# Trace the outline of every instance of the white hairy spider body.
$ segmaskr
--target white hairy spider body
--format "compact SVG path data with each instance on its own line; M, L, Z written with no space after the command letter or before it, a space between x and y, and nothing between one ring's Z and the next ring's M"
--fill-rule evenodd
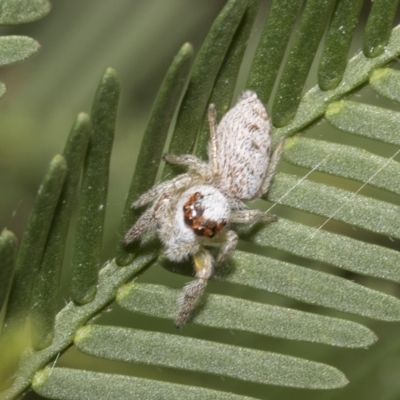
M208 149L208 164L192 155L175 156L167 154L163 159L170 163L188 166L188 172L168 181L158 184L142 195L132 204L135 209L152 202L152 206L146 210L126 235L124 241L128 245L150 228L155 227L165 249L165 254L168 259L178 262L193 256L197 279L186 286L181 301L181 307L174 325L181 326L188 320L212 273L214 264L221 264L236 246L238 238L235 231L228 229L229 223L237 223L252 224L259 221L268 222L276 221L276 217L257 210L249 210L243 202L258 198L267 192L274 174L282 148L282 141L270 158L271 141L269 120L264 107L253 91L245 91L233 108L226 113L221 122L217 125L214 105L210 105L208 114L210 129L210 139ZM223 242L215 261L204 245L217 236Z

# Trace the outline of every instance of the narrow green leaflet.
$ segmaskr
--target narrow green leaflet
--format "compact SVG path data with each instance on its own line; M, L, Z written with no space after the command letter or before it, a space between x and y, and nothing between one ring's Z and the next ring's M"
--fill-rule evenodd
M63 154L67 162L67 172L65 180L52 223L37 280L34 287L32 311L32 344L35 349L41 349L50 344L54 334L54 324L57 311L57 305L59 297L59 289L65 248L70 220L75 198L78 190L78 185L82 172L83 163L85 156L91 128L89 115L82 113L77 117L69 136Z
M400 164L392 159L387 159L368 152L359 148L325 141L299 137L295 137L286 139L283 158L290 163L303 167L339 176L356 180L395 193L400 195L400 187L399 183L400 175Z
M338 1L328 30L318 71L318 82L321 89L325 90L334 89L340 82L347 65L349 48L352 40L354 31L360 14L361 8L363 4L363 0L343 0Z
M11 288L4 325L8 329L17 324L23 324L29 312L31 304L33 287L44 251L47 238L53 216L63 185L67 167L64 157L57 155L52 160L40 187L32 210L29 218L26 230L23 236L17 259L14 279Z
M400 300L395 297L370 289L346 279L333 275L266 257L236 250L227 269L217 270L214 279L247 286L256 289L266 291L308 303L380 320L393 321L400 321Z
M0 24L19 24L34 21L43 17L49 12L51 8L51 3L47 0L0 0Z
M243 57L246 49L248 41L260 4L260 0L252 0L249 4L243 17L233 37L224 59L214 83L211 95L208 104L214 103L217 115L217 119L221 119L230 107L232 100L232 96L236 87L238 74L243 61ZM202 159L207 159L208 140L210 136L208 118L208 113L205 113L201 129L197 137L195 155Z
M395 111L375 106L360 103L352 101L343 100L329 105L324 116L328 122L337 128L347 132L383 141L383 142L400 145L400 132L398 129L400 122L400 112Z
M104 224L107 200L109 173L109 166L115 129L117 109L120 91L120 85L115 69L108 68L100 82L93 102L91 115L92 129L85 161L80 197L80 206L76 232L74 259L74 269L72 281L72 299L80 305L92 300L95 293L98 279L102 244Z
M23 36L4 36L0 38L0 67L24 60L32 55L37 52L40 46L37 41L29 37Z
M172 119L178 105L189 75L193 57L193 48L189 43L185 43L174 58L169 68L159 91L153 107L152 113L144 134L137 162L131 184L126 201L118 234L118 240L116 260L119 265L125 265L132 261L133 257L133 250L131 245L128 250L121 242L122 238L137 219L142 210L132 210L131 205L134 200L141 194L148 190L154 184L165 143Z
M237 395L193 386L188 386L160 381L115 374L109 374L87 371L63 368L49 368L39 371L35 376L32 385L35 391L42 396L49 398L55 398L61 400L98 400L104 398L104 393L112 393L113 399L148 399L171 400L183 399L188 400L250 400L250 397Z
M269 11L268 18L258 45L249 74L246 87L256 92L263 103L267 104L286 50L287 45L298 15L299 11L303 5L303 1L297 0L274 0Z
M229 0L214 22L195 60L186 92L181 105L178 115L174 133L170 144L169 151L174 154L187 154L192 152L196 139L197 133L201 126L209 98L212 91L214 82L236 30L242 18L248 4L248 0ZM177 170L171 166L167 164L164 170L164 178Z
M361 325L341 319L332 318L281 307L273 306L239 299L232 297L209 294L193 319L193 323L225 329L233 329L286 339L299 340L321 343L344 347L368 347L376 341L375 335L367 328ZM176 306L182 291L158 285L130 283L120 288L117 295L117 300L120 306L130 311L173 320L177 311Z
M272 118L274 125L279 127L287 125L294 118L296 111L301 99L301 95L313 60L324 31L330 18L335 1L330 0L308 0L306 4L296 36L290 50L288 58L283 70L279 83L272 110Z
M268 195L269 200L281 204L308 212L345 222L377 233L397 238L400 238L400 207L389 203L377 200L348 191L319 183L301 179L295 176L287 174L279 173L275 177Z
M390 37L391 31L399 0L376 0L372 3L372 7L370 12L365 30L363 48L365 54L369 57L375 57L383 53Z
M302 257L320 261L344 269L362 274L400 282L400 253L396 251L321 230L308 227L304 225L284 219L280 219L277 223L262 227L259 231L248 235L247 239L256 244L263 246L270 246ZM240 238L247 238L243 234Z
M124 328L94 325L89 325L78 330L74 342L80 351L90 355L115 360L130 362L136 362L174 368L210 373L253 382L303 388L325 389L341 387L347 384L347 380L341 372L334 368L323 364L288 356L197 339L168 334Z
M2 308L5 300L12 280L15 264L17 253L17 244L18 244L16 236L10 230L4 229L0 235L0 311Z

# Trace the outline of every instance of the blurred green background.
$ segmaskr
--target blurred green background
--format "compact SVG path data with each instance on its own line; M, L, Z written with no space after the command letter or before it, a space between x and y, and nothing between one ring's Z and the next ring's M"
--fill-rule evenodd
M2 27L0 33L27 35L39 41L42 47L35 56L23 62L0 70L0 80L7 85L8 90L0 105L0 228L8 227L21 237L40 182L52 156L61 151L77 112L88 111L98 83L105 69L110 66L116 69L121 81L122 92L112 160L104 246L104 261L113 257L117 230L141 140L158 88L173 57L184 42L190 41L198 51L214 19L225 4L225 0L52 0L52 11L44 19L25 25ZM352 382L346 389L328 392L269 387L210 375L105 361L84 356L72 349L59 359L57 365L126 374L208 387L268 399L400 399L400 352L397 338L400 324L376 322L310 306L259 291L254 291L238 286L211 282L209 290L215 293L234 294L243 298L356 320L371 327L381 339L371 350L347 350L321 345L266 338L249 333L229 332L189 325L180 334L297 356L330 364L342 370ZM396 150L391 146L352 137L321 123L307 131L308 136L359 146L380 155L390 157ZM113 306L112 312L103 314L97 322L177 333L170 321L139 317ZM400 294L398 285L335 271L328 266L310 262L272 250L268 255L306 266L335 272L371 287L396 295ZM389 247L399 249L399 242L331 221L325 229ZM181 288L189 279L154 266L139 279L143 282L158 283ZM277 206L273 212L316 227L325 219ZM398 109L397 105L379 98L366 86L356 94L355 100ZM315 172L312 179L355 191L361 185ZM62 286L62 295L65 302L69 300L69 285L72 244L71 234ZM263 1L261 13L249 47L254 50L270 1ZM398 204L399 198L381 191L367 188L361 193ZM356 32L350 54L361 48L363 26L362 22ZM282 163L280 169L301 175L307 172ZM308 89L316 83L315 63L309 79ZM364 20L371 5L367 1L362 13ZM31 392L26 399L40 398ZM260 201L256 205L266 209L266 203Z

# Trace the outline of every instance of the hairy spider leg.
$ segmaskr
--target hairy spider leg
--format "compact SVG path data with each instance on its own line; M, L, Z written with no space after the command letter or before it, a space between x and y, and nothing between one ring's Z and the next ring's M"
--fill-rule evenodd
M154 206L144 212L126 234L123 240L124 245L129 245L135 241L140 235L150 229L155 224L154 211Z
M232 230L228 230L224 232L225 234L224 242L220 248L216 260L216 266L219 266L225 262L229 255L236 247L238 240L238 236L236 232Z
M255 209L245 209L241 210L231 211L230 222L234 223L247 224L251 225L260 222L268 223L275 222L279 219L277 216L271 214L267 214L259 210Z
M177 317L174 322L175 326L178 328L183 326L188 320L192 312L205 290L208 280L212 274L213 270L213 259L210 253L205 249L201 247L200 251L193 255L195 269L196 271L196 279L185 286L183 294L179 300L179 312Z
M206 179L210 173L210 169L208 164L201 160L197 157L193 155L187 154L189 155L181 155L179 156L171 154L164 154L163 157L164 160L171 164L187 166L189 169L198 173Z
M124 245L129 245L145 232L149 230L154 227L167 212L167 208L170 204L170 199L166 196L161 196L150 208L145 211L127 233L123 240Z
M162 182L156 185L143 194L132 204L132 208L136 209L141 207L152 201L156 200L160 196L165 193L168 194L174 191L182 190L192 185L193 179L193 175L186 173L178 176L168 181Z
M272 180L275 174L276 169L282 152L284 143L284 139L282 139L278 144L276 148L272 154L271 158L269 162L267 170L266 175L262 184L261 191L261 195L263 195L267 193L269 189Z
M217 132L217 128L218 128L216 111L214 103L209 105L208 112L208 120L209 124L210 136L208 147L208 151L209 161L211 168L214 174L218 174L221 170L219 160L219 156L220 156L218 139Z

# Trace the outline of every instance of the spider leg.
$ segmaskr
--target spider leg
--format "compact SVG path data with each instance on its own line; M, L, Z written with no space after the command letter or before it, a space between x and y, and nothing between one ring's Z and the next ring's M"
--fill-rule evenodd
M144 212L136 222L129 230L126 234L123 240L123 245L128 245L135 241L139 236L151 228L156 222L154 211L154 206Z
M161 195L165 193L169 193L176 190L178 191L190 186L193 180L193 175L186 173L178 176L168 181L162 182L154 186L146 192L141 195L133 204L132 202L132 208L136 209L154 200Z
M228 257L231 251L234 250L237 244L238 240L238 236L236 232L232 230L228 230L225 234L225 241L223 245L221 247L217 256L216 261L216 265L221 265Z
M175 320L174 323L177 328L182 327L188 320L192 312L205 290L208 280L212 273L213 269L213 259L210 253L203 248L193 256L196 273L196 279L185 286L183 293L179 301L179 305L180 307L178 315Z
M276 170L282 151L283 150L284 140L281 140L272 154L267 170L267 172L262 185L261 190L261 195L263 195L267 193Z
M257 222L263 222L267 223L274 222L278 220L277 216L271 214L267 214L259 210L243 209L245 210L241 210L231 211L230 220L231 224L232 223L253 224Z
M218 163L219 157L218 143L217 128L217 121L216 112L214 104L210 104L208 111L208 120L209 124L210 136L208 151L209 160L212 169L215 173L219 173L219 161Z
M163 160L171 164L182 165L186 166L190 169L196 171L201 175L205 175L209 172L209 168L207 164L195 156L193 155L184 155L178 156L171 154L163 154Z

